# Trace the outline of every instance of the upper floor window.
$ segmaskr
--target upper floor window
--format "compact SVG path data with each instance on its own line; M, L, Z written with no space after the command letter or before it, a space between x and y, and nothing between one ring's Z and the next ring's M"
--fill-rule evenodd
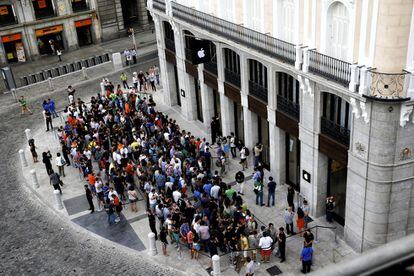
M224 66L225 74L225 80L233 84L238 87L241 87L240 66L240 57L237 53L230 49L226 48L224 48L224 54L225 62Z
M246 27L261 32L263 31L263 16L264 18L263 11L264 7L263 6L263 0L245 0L244 4L245 8L245 14L244 23Z
M267 69L263 64L256 60L249 59L249 93L262 100L266 102L267 102L268 96L267 92L268 94L267 88L268 90L268 84Z
M16 16L12 5L1 5L0 8L0 26L3 26L15 24L17 23Z
M73 12L88 10L89 9L89 5L88 0L71 0L72 2L72 8Z
M52 0L32 0L33 8L35 13L36 19L40 19L44 18L51 17L55 16L55 8Z
M234 21L234 0L221 0L220 3L220 17L225 20L232 22Z
M299 120L299 103L300 87L299 83L295 78L288 74L281 72L276 72L277 90L277 109Z
M348 40L350 23L349 16L347 9L343 3L339 2L335 2L328 8L327 21L327 28L326 47L328 55L330 55L336 58L347 61L349 52L349 38Z

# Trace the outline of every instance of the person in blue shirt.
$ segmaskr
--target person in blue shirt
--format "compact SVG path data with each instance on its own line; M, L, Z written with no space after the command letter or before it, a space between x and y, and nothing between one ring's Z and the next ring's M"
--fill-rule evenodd
M55 103L53 99L52 101L49 97L48 102L48 104L49 110L53 117L54 118L59 117L55 109Z
M304 247L302 250L300 260L301 258L302 264L302 270L301 272L305 274L310 272L311 267L312 263L313 249L311 246L304 246Z
M212 189L212 184L210 183L206 183L205 185L204 183L203 189L206 194L210 195L211 187Z

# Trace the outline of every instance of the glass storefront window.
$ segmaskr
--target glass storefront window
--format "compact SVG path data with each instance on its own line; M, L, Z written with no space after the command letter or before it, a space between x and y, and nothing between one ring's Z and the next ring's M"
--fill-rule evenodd
M333 159L329 159L328 176L328 183L327 196L334 196L335 200L335 204L336 206L334 212L334 218L339 224L344 225L345 219L346 195L347 170L347 166Z
M14 13L13 6L11 5L0 5L0 26L6 26L8 25L17 24L17 20L15 15Z
M296 190L300 191L300 142L297 137L294 136L287 133L286 136L286 177L287 183L291 184Z

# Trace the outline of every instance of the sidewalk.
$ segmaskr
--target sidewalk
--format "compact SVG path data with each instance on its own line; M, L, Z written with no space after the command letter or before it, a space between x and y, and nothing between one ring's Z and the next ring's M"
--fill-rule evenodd
M57 56L41 56L38 60L22 63L10 64L9 66L12 70L16 82L19 83L20 77L36 72L52 67L56 67L58 65L63 65L68 63L108 52L111 53L124 51L127 48L132 48L133 46L131 37L123 37L122 38L91 45L75 50L67 52L63 52L62 57L62 62L59 62ZM138 49L138 55L140 55L140 48L146 46L156 44L155 34L150 31L141 32L136 34L136 41Z
M145 212L146 205L141 194L137 204L139 212L133 213L128 209L123 209L123 221L117 225L108 227L105 212L97 212L89 214L87 201L84 193L83 186L86 182L74 167L65 167L66 177L62 179L65 184L62 189L65 208L58 213L91 232L95 236L103 239L107 239L126 247L143 252L148 248L148 240L147 235L150 231L147 216ZM276 192L276 207L260 207L255 204L255 195L253 191L253 182L250 178L253 166L250 160L249 169L244 174L249 177L246 183L243 197L251 211L258 220L259 226L273 222L276 228L284 227L283 214L286 204L287 186L278 184ZM334 232L329 229L319 230L318 239L313 246L315 251L312 271L331 263L341 261L346 258L357 254L338 237L338 244L334 240ZM210 265L210 258L202 255L198 261L190 259L189 249L182 248L181 255L171 243L168 247L169 258L162 256L161 244L157 241L158 255L153 257L157 262L183 270L192 275L208 275L206 270ZM299 256L304 240L298 236L288 237L286 252L287 259L285 263L280 264L278 258L272 256L270 263L260 265L257 269L255 275L270 275L265 270L276 265L286 275L296 275L300 274L301 265ZM38 197L52 208L54 208L53 188L49 184L49 180L44 166L41 162L33 164L28 148L26 144L24 148L30 168L23 170L29 186L31 184L30 169L35 169L40 183L40 188L34 191ZM191 130L192 134L196 136L209 138L204 126L198 122L190 122L185 120L176 109L165 106L162 102L162 90L153 95L157 105L157 110L161 111L177 121L183 130ZM45 151L50 150L54 158L60 149L57 138L53 132L45 132L43 126L39 130L31 130L36 143L38 155ZM237 158L229 160L228 174L223 178L226 183L234 182L234 175L240 168ZM229 264L229 255L221 257L221 268L224 275L238 275ZM326 224L323 218L310 222L310 226ZM54 119L55 128L61 124L59 118ZM82 100L88 102L92 92ZM264 199L268 199L266 187ZM265 179L270 175L266 170ZM95 200L95 210L98 204ZM240 273L244 273L243 267Z

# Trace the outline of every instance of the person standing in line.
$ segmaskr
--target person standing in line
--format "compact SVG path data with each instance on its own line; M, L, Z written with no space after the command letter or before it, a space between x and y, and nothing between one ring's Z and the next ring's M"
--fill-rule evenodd
M59 117L59 115L57 114L54 100L51 100L49 97L48 102L49 111L51 112L51 113L54 119L55 118Z
M127 81L127 76L125 72L122 72L120 76L120 79L123 85L124 89L129 89L129 87Z
M288 235L292 234L293 236L295 233L293 227L293 220L295 215L291 207L288 207L285 211L284 215L284 219L286 226L286 230Z
M24 96L21 96L19 100L19 102L21 109L21 115L25 115L26 113L26 111L30 113L31 116L33 114L31 110L29 109L27 105L27 101L25 100Z
M335 201L333 196L331 196L327 198L326 203L326 220L330 223L334 222L333 221L333 215L335 207Z
M59 175L62 175L60 176L65 177L65 174L64 167L66 163L64 159L59 152L58 154L57 152L57 156L55 160L56 162L56 166L57 166L59 171Z
M218 134L218 122L219 124L218 118L216 115L214 118L213 116L210 125L211 129L211 133L212 145L216 143L216 141Z
M33 162L36 163L38 162L38 155L36 151L36 148L34 139L33 138L28 140L30 151L32 155L33 159Z
M249 156L249 151L247 147L243 146L240 151L240 159L241 159L240 163L242 166L242 171L245 171L243 170L248 169L247 160L248 154Z
M261 156L263 149L263 145L260 143L256 143L255 147L254 148L254 166L257 167L261 161Z
M93 198L92 192L89 188L88 185L84 185L85 193L88 203L90 208L87 210L91 210L90 214L91 213L94 213L94 209Z
M59 190L60 194L62 194L62 191L60 185L64 185L63 184L60 178L59 174L55 173L52 169L49 177L50 179L50 184L53 186L54 190Z
M137 63L137 51L133 48L132 50L131 48L131 53L134 65L135 64Z
M263 183L261 179L260 171L256 170L256 171L253 176L254 184L254 188L256 195L256 205L263 206L264 206L263 201Z
M304 228L305 223L304 220L304 213L302 209L303 208L298 207L297 210L296 216L297 216L296 222L298 230L299 235L302 236L302 232Z
M300 259L302 262L302 268L301 272L305 274L308 273L310 273L312 263L313 249L311 246L304 246L301 253Z
M104 208L107 214L108 218L108 224L111 225L115 223L114 205L113 204L108 197L107 199L106 197L105 205L104 203Z
M152 210L148 208L147 211L148 218L149 224L149 226L151 230L155 235L155 240L159 239L158 238L156 227L156 219L154 214Z
M283 263L286 259L285 253L286 245L286 236L284 232L284 228L280 226L278 236L277 235L278 240L278 248L280 256L278 257L282 260L279 262Z
M68 155L70 154L70 151L68 147L64 141L62 141L61 144L61 148L62 154L65 160L66 166L70 166L71 165L70 160Z
M270 176L269 179L269 181L267 185L268 189L268 198L267 207L270 207L270 199L272 199L272 206L275 206L275 195L276 183L277 182L273 181L273 177Z
M242 171L238 171L235 176L235 179L236 181L239 185L239 190L238 194L244 195L244 193L245 177L244 173Z
M62 62L61 55L62 57L62 50L60 49L59 48L56 52L57 55L60 62Z
M249 257L247 257L246 260L246 266L245 275L248 276L254 276L255 266L256 266L254 262L254 260L253 260Z
M45 165L47 172L48 175L52 174L53 172L51 161L52 155L51 157L50 151L46 152L43 152L42 155L42 161Z

